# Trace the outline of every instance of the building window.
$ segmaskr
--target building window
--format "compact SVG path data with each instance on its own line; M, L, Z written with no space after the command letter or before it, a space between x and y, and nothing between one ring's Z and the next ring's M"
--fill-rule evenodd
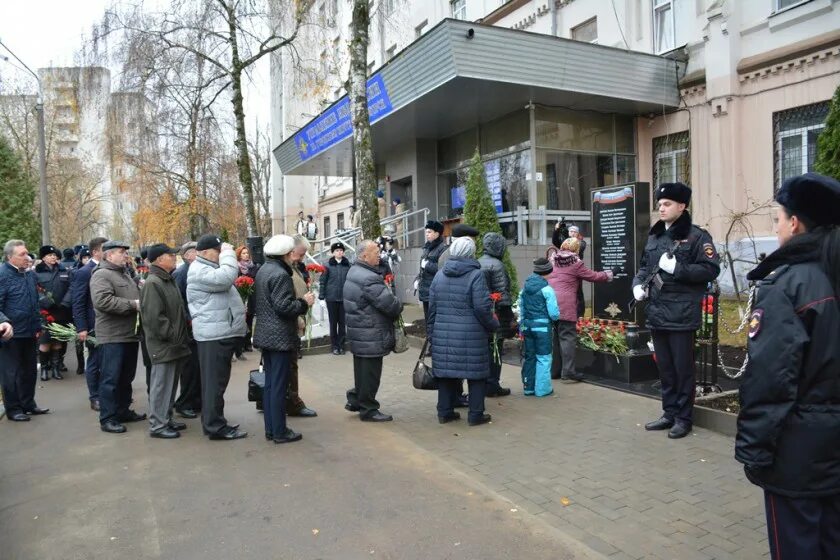
M775 8L775 12L781 11L793 6L807 2L809 0L774 0Z
M376 64L375 59L368 64L368 74L369 76L373 74Z
M325 216L323 219L323 238L325 239L330 237L331 235L331 221L329 216Z
M466 0L451 0L450 4L451 10L451 14L452 18L462 20L466 20Z
M571 38L574 40L592 43L597 43L597 18L594 17L571 29Z
M779 112L773 113L774 129L774 146L775 180L776 188L780 187L784 180L813 170L817 149L817 139L824 129L830 103L826 101Z
M394 57L397 48L396 44L394 44L386 51L385 60L386 62L390 60Z
M425 20L417 26L415 28L415 38L419 38L425 33L426 29L428 26L428 20Z
M654 47L657 54L669 51L675 49L675 29L674 0L654 0L653 5Z
M345 213L341 212L337 214L336 226L337 230L337 231L345 229L345 219L344 214Z
M690 185L691 181L690 170L690 147L689 132L686 131L666 136L658 137L653 140L653 185L655 189L664 183L679 182Z

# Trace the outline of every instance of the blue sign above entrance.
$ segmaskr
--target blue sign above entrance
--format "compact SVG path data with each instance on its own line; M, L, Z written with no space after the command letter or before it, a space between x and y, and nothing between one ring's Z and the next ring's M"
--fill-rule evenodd
M315 120L295 134L295 143L302 160L305 161L324 151L352 134L352 119L349 97L345 97L342 101L329 109ZM367 97L370 122L373 123L390 113L393 109L388 93L381 75L376 75L367 80Z

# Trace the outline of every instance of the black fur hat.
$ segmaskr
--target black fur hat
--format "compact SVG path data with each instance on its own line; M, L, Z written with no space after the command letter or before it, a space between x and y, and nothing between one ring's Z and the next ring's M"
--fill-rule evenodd
M776 194L775 200L791 214L801 217L811 222L816 226L829 225L840 225L840 183L833 178L814 173L807 173L786 180Z
M47 255L54 254L60 258L62 258L62 252L54 246L50 245L46 245L39 248L39 258L42 259Z
M438 234L442 234L444 230L443 224L437 221L433 220L429 220L425 225L425 229L429 229L434 231L438 233Z
M679 182L674 183L663 183L656 189L655 196L656 202L663 198L687 205L690 203L692 193L691 188L684 184Z

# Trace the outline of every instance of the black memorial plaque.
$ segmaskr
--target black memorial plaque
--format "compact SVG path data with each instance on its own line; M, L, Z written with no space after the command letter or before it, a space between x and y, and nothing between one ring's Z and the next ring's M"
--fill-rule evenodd
M594 270L613 270L616 276L611 283L596 283L593 287L593 315L598 318L637 322L643 321L642 312L638 306L631 312L627 306L632 297L632 283L646 242L650 212L650 192L648 183L634 183L592 190L592 254Z

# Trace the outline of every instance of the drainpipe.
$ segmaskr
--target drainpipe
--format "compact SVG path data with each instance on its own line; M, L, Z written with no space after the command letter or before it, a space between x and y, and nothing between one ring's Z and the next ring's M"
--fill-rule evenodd
M550 34L553 36L557 36L557 0L549 0L549 10L551 21L551 29Z

